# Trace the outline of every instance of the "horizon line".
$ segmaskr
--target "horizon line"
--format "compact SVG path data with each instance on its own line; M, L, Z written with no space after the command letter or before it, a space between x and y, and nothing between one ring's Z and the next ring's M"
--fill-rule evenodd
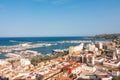
M1 37L0 35L0 38L18 38L31 37L93 37L91 36L9 36ZM95 35L94 34L94 36L95 36Z

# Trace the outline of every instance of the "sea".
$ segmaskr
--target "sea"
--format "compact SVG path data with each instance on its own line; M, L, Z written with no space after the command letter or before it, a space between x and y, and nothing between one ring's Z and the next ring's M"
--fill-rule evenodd
M93 42L97 39L91 38L93 37L82 36L78 36L76 37L1 37L0 40L0 46L12 46L26 43L35 44L53 44L50 46L45 46L37 48L27 49L30 50L37 51L38 53L45 54L51 54L53 50L58 49L67 49L71 46L74 46L79 45L82 41L86 44L91 42L89 41ZM0 59L2 59L6 58L4 54L2 53L0 53Z

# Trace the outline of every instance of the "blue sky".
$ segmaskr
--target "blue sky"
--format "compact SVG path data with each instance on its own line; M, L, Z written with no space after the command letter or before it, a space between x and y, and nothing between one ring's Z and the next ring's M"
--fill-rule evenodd
M0 37L19 37L24 36L22 37L29 36L86 36L99 34L108 33L120 33L120 0L0 0Z

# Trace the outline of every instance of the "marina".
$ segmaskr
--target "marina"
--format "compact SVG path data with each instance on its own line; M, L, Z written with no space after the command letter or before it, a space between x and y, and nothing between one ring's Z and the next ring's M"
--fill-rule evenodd
M46 41L42 41L45 43L37 43L31 44L34 42L30 43L27 43L10 46L1 46L1 52L0 56L4 54L6 58L0 60L1 62L0 72L3 74L1 76L5 78L9 78L11 80L22 79L29 80L36 80L40 77L44 79L42 80L54 80L52 79L61 80L65 80L64 78L71 80L81 80L81 79L85 80L89 79L87 80L94 79L92 80L101 79L107 79L112 80L113 77L118 76L116 77L120 76L119 70L120 62L116 56L117 56L120 54L119 52L119 48L115 48L115 47L114 43L110 42L102 41L86 42L85 44L85 41L80 42L80 40L76 40L78 41L78 43L75 42L73 43L72 39L70 43L58 43L61 41L54 41L54 45L51 41L44 42ZM50 54L44 54L40 52L39 52L35 49L41 49L49 51L49 47L51 52ZM110 50L111 54L108 55L106 51L106 54L102 54L103 49L107 51ZM107 77L102 77L102 75L104 75ZM112 72L109 72L109 70L112 70ZM114 56L115 52L117 52L116 55L115 54ZM104 56L106 57L101 57ZM40 61L35 61L38 60Z

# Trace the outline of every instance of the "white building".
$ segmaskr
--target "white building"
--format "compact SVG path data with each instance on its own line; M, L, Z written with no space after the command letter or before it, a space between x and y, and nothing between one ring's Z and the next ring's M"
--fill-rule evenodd
M29 59L21 59L20 62L22 66L30 65L31 63Z
M95 51L96 47L94 44L88 44L87 47L88 50L91 51Z
M84 44L82 43L79 45L74 47L74 53L75 51L79 51L83 50Z
M116 54L120 54L120 48L116 48Z
M0 64L1 66L5 66L9 64L10 64L10 63L4 60L0 60Z
M104 77L100 79L102 80L112 80L112 77L110 75L109 77Z
M102 63L105 59L101 57L97 58L95 58L95 63Z
M116 60L112 60L114 59L110 60L106 60L102 63L104 64L102 65L114 67L119 67L120 65L120 61Z
M115 76L120 76L120 72L118 71L116 71L112 70L112 75Z
M99 49L103 49L103 43L99 42Z

